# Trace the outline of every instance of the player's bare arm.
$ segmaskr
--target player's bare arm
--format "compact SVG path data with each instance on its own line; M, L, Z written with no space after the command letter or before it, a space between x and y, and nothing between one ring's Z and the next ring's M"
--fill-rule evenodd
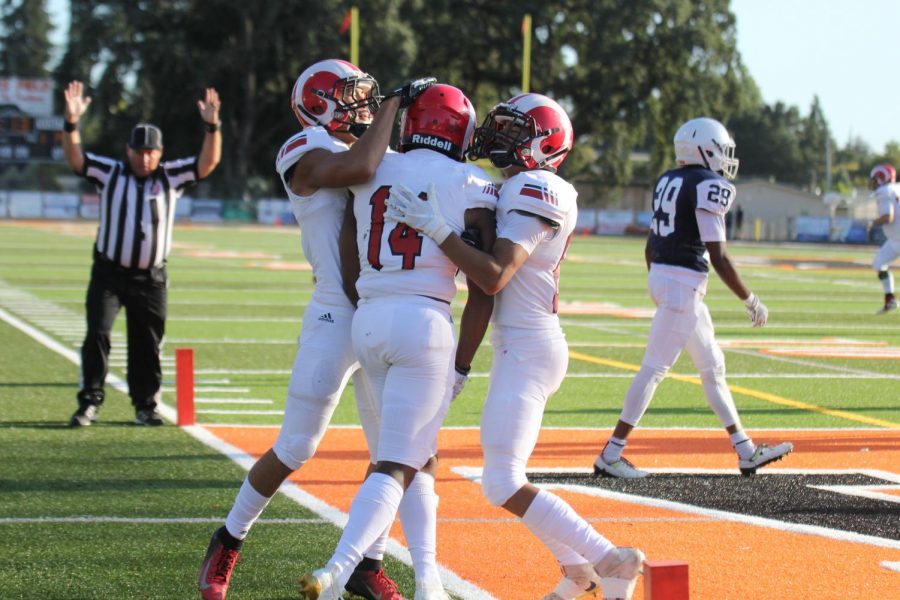
M203 99L196 102L200 116L204 123L206 128L202 145L197 162L198 177L202 179L211 174L221 160L222 148L222 137L220 129L220 118L219 113L221 105L220 99L216 89L206 88Z
M304 197L310 195L320 188L345 187L366 182L372 178L388 147L395 118L400 102L398 96L386 100L378 110L371 125L359 139L353 143L347 152L333 153L323 149L312 150L304 155L293 168L290 182L293 192ZM352 141L352 136L348 136L344 141Z
M487 294L471 279L467 277L468 289L468 298L460 322L460 331L455 360L455 366L458 373L464 376L468 374L471 364L484 336L492 314L494 304L493 297ZM467 231L471 229L478 231L477 248L484 252L491 252L495 243L496 229L494 211L482 208L466 210L465 221Z
M645 244L644 253L645 261L647 269L649 272L652 262L652 254L651 239L649 233Z
M716 272L725 284L739 299L743 300L749 297L751 292L743 282L740 276L727 254L725 242L706 242L705 244L709 253L710 262Z
M81 118L86 111L91 102L91 97L84 97L84 84L80 81L74 80L69 83L64 91L64 118L66 125L63 137L63 145L64 157L71 168L77 173L81 173L84 168L85 159L81 144L80 132L77 126Z
M361 269L360 265L356 239L356 221L353 209L353 198L347 200L339 241L339 246L341 265L342 284L345 294L355 307L358 303L359 297L356 287L356 282L359 277Z

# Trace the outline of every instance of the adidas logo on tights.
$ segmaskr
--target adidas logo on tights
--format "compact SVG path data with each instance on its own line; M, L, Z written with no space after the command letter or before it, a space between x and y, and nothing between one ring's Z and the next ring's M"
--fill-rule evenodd
M321 315L317 320L322 321L330 323L334 323L334 321L330 312Z

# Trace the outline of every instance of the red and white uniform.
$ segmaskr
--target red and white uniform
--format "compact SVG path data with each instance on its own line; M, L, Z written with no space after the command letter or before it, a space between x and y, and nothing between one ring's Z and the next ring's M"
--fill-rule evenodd
M882 229L886 237L886 241L877 253L873 262L874 270L884 270L895 260L900 256L900 183L890 183L879 186L874 192L877 203L879 216L893 214L893 222L882 225Z
M432 239L405 225L385 218L385 202L393 185L401 184L418 193L425 193L431 183L435 183L440 209L448 225L457 233L464 231L466 210L476 208L495 209L497 190L489 178L479 167L458 162L432 150L417 149L402 153L390 153L385 156L373 179L365 184L352 187L361 273L356 285L361 300L353 322L353 341L357 355L371 382L381 422L377 460L395 462L420 469L436 451L437 434L449 406L455 342L449 303L456 293L454 278L456 267Z
M546 402L562 383L568 366L568 347L557 316L559 270L574 231L577 217L577 193L571 185L555 174L534 169L515 175L502 185L497 210L497 238L510 240L528 252L529 257L495 299L491 337L494 353L489 389L481 420L481 439L485 460L482 484L485 495L492 504L502 505L527 482L525 467L536 443Z
M330 135L322 127L309 127L288 139L277 154L276 169L280 176L301 232L301 244L305 257L312 267L316 285L303 316L303 322L292 372L282 426L273 448L278 459L291 469L297 469L311 457L325 432L347 382L352 377L360 419L373 457L378 425L370 388L353 351L351 339L351 324L355 309L343 291L339 246L339 236L348 195L345 189L321 188L308 196L298 196L290 189L290 170L305 153L318 148L338 153L348 150L348 146Z

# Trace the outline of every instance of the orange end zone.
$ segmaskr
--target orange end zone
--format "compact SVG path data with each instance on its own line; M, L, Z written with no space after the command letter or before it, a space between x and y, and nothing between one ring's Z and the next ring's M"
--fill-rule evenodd
M690 588L695 600L736 598L762 600L774 597L831 599L856 598L889 598L900 588L900 574L881 566L881 562L900 562L900 547L885 547L774 528L624 500L593 496L568 490L557 493L613 543L640 547L651 561L676 557L690 565ZM482 467L478 429L447 430L441 431L437 491L440 496L438 532L438 560L461 577L470 581L500 600L518 600L540 597L552 590L558 581L559 569L552 557L522 524L501 509L489 505L482 496L480 486L453 472L454 467ZM763 431L753 436L757 443L791 440L796 451L771 469L876 469L896 473L900 460L900 431L878 430ZM315 458L292 476L292 482L345 513L365 473L368 455L361 429L329 429ZM702 468L738 470L727 436L718 430L664 430L638 429L629 441L628 454L638 466L652 468ZM529 468L590 467L608 430L543 430ZM208 427L213 434L257 457L274 442L278 428L252 428ZM634 597L643 598L645 581L640 581ZM391 535L403 542L400 526L396 523Z

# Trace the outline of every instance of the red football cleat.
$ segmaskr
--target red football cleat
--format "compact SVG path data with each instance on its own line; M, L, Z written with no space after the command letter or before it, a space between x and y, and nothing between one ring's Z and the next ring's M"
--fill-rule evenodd
M345 589L355 595L368 600L405 600L399 592L395 582L386 576L383 569L373 570L363 570L357 569L353 573L347 583Z
M225 527L216 531L212 537L199 574L198 583L201 596L204 600L225 600L231 576L239 555L242 542L234 549L226 548L221 541L221 535Z

